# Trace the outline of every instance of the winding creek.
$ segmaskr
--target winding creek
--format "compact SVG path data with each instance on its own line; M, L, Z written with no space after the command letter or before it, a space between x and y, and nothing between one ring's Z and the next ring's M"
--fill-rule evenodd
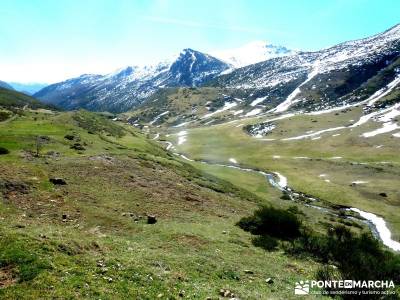
M320 210L325 213L333 215L337 217L360 220L368 226L375 237L380 239L385 246L395 251L400 251L400 243L391 238L392 235L383 218L372 213L363 211L357 208L352 207L338 206L333 205L323 206L317 204L324 204L324 201L294 190L287 186L287 178L278 172L268 173L258 169L252 168L246 168L231 164L214 163L206 160L193 160L182 154L173 151L173 154L191 162L196 162L210 165L211 166L216 166L237 169L246 172L252 172L262 174L270 185L280 190L292 200L302 204L305 206ZM351 211L357 213L359 217L357 218L347 215L343 216L343 211ZM173 147L171 142L166 142L167 146L167 150L169 150Z

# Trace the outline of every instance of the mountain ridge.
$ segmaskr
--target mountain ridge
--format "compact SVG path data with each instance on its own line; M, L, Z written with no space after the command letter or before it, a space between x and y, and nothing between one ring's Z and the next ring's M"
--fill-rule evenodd
M301 52L292 56L274 58L257 64L238 69L229 74L219 76L213 85L226 88L231 88L249 90L248 95L256 93L261 97L267 97L271 110L281 104L276 111L281 112L286 110L294 104L294 108L300 109L304 106L314 109L327 108L315 106L315 104L328 105L344 104L345 101L354 102L358 99L351 99L349 92L358 88L371 77L375 76L378 71L385 68L399 56L400 50L400 25L396 25L384 32L368 38L345 42L325 49L313 52ZM341 103L335 100L347 94L349 95L349 99L341 99ZM311 93L318 94L307 100L307 94ZM280 95L276 95L277 88Z
M381 33L368 38L347 42L315 52L301 52L294 55L275 58L234 70L228 74L221 75L205 86L194 90L182 89L156 93L139 107L128 113L137 122L149 122L156 116L166 111L170 112L157 121L157 125L178 126L188 123L202 125L214 124L243 118L260 116L270 113L316 112L343 107L349 107L368 102L373 104L365 106L366 112L381 107L386 107L400 102L400 24Z
M34 94L34 96L45 102L57 104L67 109L85 108L91 110L106 110L117 112L127 110L147 97L160 87L189 86L197 86L219 74L230 67L227 64L209 55L188 48L181 51L174 61L170 62L163 62L150 66L139 67L135 66L130 66L105 75L84 75L51 85Z
M236 68L229 61L188 48L184 49L172 59L148 66L129 66L105 75L84 75L51 85L33 95L45 102L55 104L67 109L85 108L89 110L123 112L136 107L162 88L211 86L228 89L244 90L243 97L249 102L265 96L264 107L260 112L274 109L278 112L294 109L316 110L358 101L351 92L359 89L371 78L395 60L400 51L400 23L385 31L366 38L344 42L318 51L293 51L283 47L283 54L264 61ZM269 47L263 43L256 42L256 48ZM273 50L282 49L274 45Z

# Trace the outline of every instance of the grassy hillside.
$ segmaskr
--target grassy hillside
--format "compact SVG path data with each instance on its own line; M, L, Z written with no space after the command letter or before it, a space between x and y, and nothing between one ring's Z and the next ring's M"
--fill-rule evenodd
M54 107L44 104L32 97L16 91L3 88L0 87L0 108L13 109L18 108L22 108L26 106L32 109L45 108L50 108L54 109Z
M8 149L10 153L0 155L0 299L71 299L76 298L99 299L194 299L219 298L220 289L228 289L241 299L292 298L294 283L300 279L313 278L319 264L309 259L291 257L280 250L268 252L251 244L252 236L234 225L242 218L250 214L261 204L273 203L280 195L273 190L261 185L261 178L257 178L261 188L246 187L238 188L227 180L240 177L210 169L198 169L178 159L142 134L129 127L85 111L62 113L56 112L26 111L0 123L0 147ZM147 224L147 215L156 215L157 224ZM54 182L66 184L52 184L50 178L60 178ZM281 207L290 207L290 203L283 203Z
M211 111L215 110L224 104L223 98L222 94L230 94L235 92L223 89L210 87L203 88L176 88L162 89L148 99L141 105L137 108L124 114L125 116L129 117L133 120L137 120L141 122L151 122L159 115L167 111L170 113L164 115L155 122L154 125L163 124L170 126L174 126L184 122L187 122L195 119L210 112L207 108L207 103L212 103L209 108ZM206 123L209 120L206 120L202 123Z

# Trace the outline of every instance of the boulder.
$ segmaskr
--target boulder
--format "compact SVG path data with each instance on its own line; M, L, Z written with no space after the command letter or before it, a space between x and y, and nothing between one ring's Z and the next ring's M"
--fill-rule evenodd
M65 185L67 184L65 180L64 179L55 177L56 178L50 178L49 181L55 185Z
M0 147L0 155L4 155L9 153L9 150L3 147Z
M69 147L72 149L73 149L77 150L82 151L86 150L84 146L79 143L75 143Z
M272 278L267 278L265 281L266 283L271 284L274 282Z
M227 298L231 298L229 299L235 298L236 300L235 295L232 291L231 291L228 289L220 289L219 294L221 296Z
M74 138L74 135L72 135L68 134L64 136L65 139L70 140L74 140L75 136Z
M157 219L156 216L152 215L148 215L147 218L147 224L153 224L157 223Z

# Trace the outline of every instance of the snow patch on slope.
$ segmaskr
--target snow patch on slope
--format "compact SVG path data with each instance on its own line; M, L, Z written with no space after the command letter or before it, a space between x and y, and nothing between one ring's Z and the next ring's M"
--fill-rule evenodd
M161 117L169 113L169 111L166 111L156 116L149 124L153 125L154 123L158 121Z
M254 116L262 112L262 109L257 109L259 108L255 109L254 109L244 115L247 117L252 116Z
M396 123L388 122L387 122L383 124L383 127L377 129L372 131L368 132L362 134L363 137L372 137L381 134L390 132L400 128Z
M251 102L250 106L254 107L255 106L263 102L267 97L267 96L263 97L258 98Z
M341 126L339 127L330 128L322 130L312 133L298 136L287 138L282 139L283 141L298 140L318 136L323 133L328 132L340 130L344 129L347 127Z
M400 75L397 75L395 79L388 84L383 88L377 91L367 99L368 103L368 104L366 105L371 106L380 99L387 95L388 94L399 84L400 84Z
M186 142L187 135L187 131L186 130L182 130L184 131L180 131L177 135L178 135L178 145L182 145L185 141Z
M285 111L293 104L299 101L300 100L296 100L296 97L301 93L301 89L299 89L311 80L318 74L319 74L319 61L318 61L314 63L312 70L308 75L306 80L299 85L287 98L287 99L272 110L271 111L277 112L281 112Z
M237 104L236 102L227 102L229 101L225 102L223 107L220 109L213 112L207 114L202 117L202 119L208 118L214 115L219 113L230 109L238 105Z
M361 123L367 121L372 118L378 122L383 123L382 127L369 132L363 133L362 136L365 137L372 137L381 134L390 132L400 128L398 124L392 121L395 118L400 115L400 102L390 107L367 115L361 118L365 117ZM356 124L360 124L359 120Z

